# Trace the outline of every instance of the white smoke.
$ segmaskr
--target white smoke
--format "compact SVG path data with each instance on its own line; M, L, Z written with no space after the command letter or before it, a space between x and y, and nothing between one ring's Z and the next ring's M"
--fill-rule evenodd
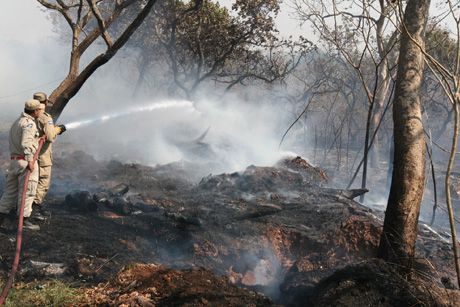
M135 162L152 165L168 163L181 160L204 163L209 162L220 165L224 171L239 171L251 164L270 165L276 162L282 154L278 151L279 135L278 128L282 119L278 110L268 106L248 104L237 102L227 103L219 101L203 100L195 102L195 108L191 101L162 100L127 108L119 107L113 112L78 117L86 117L90 119L76 120L66 124L66 120L72 120L66 114L59 120L71 130L61 136L61 141L75 144L100 159L118 159L124 162ZM196 139L208 129L208 131L201 140ZM117 104L112 99L112 104Z
M96 71L67 106L59 119L58 124L66 124L69 131L60 136L54 148L57 155L61 152L82 149L100 159L117 159L123 162L135 162L153 165L183 160L187 161L219 163L222 171L239 171L251 164L262 165L271 165L283 154L278 151L278 144L289 116L283 106L275 106L265 102L257 101L260 97L242 99L234 97L216 99L212 89L193 102L195 109L187 105L174 107L167 105L177 101L169 99L166 88L164 93L133 95L137 74L130 67L137 54L132 50L124 48L108 63ZM0 118L6 128L23 110L24 101L31 98L33 92L43 91L49 94L63 79L67 71L70 42L59 41L58 35L51 33L52 26L45 13L39 9L34 1L26 0L21 5L11 4L0 12L13 16L15 11L22 11L26 5L29 13L41 21L35 26L44 33L38 36L29 33L25 24L15 35L4 33L0 39L0 62L2 69L0 76L0 106L2 110ZM82 66L98 50L96 45L82 61ZM142 109L150 106L160 106L165 104L169 107L154 109ZM202 140L194 141L208 129L208 133ZM4 16L12 24L16 23Z

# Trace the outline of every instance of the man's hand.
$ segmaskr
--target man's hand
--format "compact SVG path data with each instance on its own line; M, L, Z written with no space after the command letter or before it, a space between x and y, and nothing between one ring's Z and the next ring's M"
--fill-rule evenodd
M67 130L66 129L65 125L58 125L59 129L60 127L60 132L57 134L60 135L64 132Z
M34 161L28 161L28 163L27 168L32 172L33 172L35 165L34 166Z

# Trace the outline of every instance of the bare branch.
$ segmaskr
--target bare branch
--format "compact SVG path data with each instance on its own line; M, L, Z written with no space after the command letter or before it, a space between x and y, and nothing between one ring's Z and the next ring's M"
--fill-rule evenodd
M36 0L45 7L49 9L55 10L61 13L71 28L73 30L75 27L75 23L72 19L68 12L68 7L61 1L57 1L59 2L57 3L61 5L52 4L46 0Z
M104 20L95 2L95 0L86 0L89 5L93 13L97 20L101 34L109 49L113 46L113 42L111 37L107 30L107 28Z
M99 27L97 27L87 35L85 39L79 44L78 49L78 53L83 54L90 45L98 38L101 33ZM123 10L121 6L117 6L110 16L106 19L105 20L105 26L108 28L112 23L114 21L118 18L122 11Z

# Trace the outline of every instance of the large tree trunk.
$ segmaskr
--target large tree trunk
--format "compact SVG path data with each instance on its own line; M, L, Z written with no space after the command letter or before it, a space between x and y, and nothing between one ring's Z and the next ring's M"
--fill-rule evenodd
M394 165L390 192L379 249L379 256L388 261L396 263L410 269L412 265L418 228L419 211L424 189L425 169L425 145L422 121L421 103L419 91L421 86L424 66L424 55L421 48L424 48L424 38L430 3L430 0L410 0L406 7L402 32L395 93L393 108L394 136Z

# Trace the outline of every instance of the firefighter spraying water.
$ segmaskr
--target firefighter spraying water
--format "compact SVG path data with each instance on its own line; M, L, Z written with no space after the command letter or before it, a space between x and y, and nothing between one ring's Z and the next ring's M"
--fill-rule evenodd
M66 127L63 125L54 125L53 117L45 111L48 104L48 98L46 94L42 92L35 93L32 97L40 102L40 114L36 121L37 128L40 137L45 137L46 139L39 153L38 159L39 173L38 183L33 204L33 217L40 221L44 221L49 214L44 207L44 200L51 184L52 164L52 145L58 135L60 135L66 131Z
M37 160L46 136L40 137L40 133L38 128L36 122L42 114L42 110L40 100L32 99L25 103L24 111L18 119L13 124L10 130L9 144L11 160L7 180L6 188L0 201L0 223L9 218L17 212L18 224L16 242L16 250L11 272L5 285L0 295L0 307L4 303L11 287L18 267L22 243L22 235L23 227L32 230L37 230L40 228L29 220L32 213L32 204L36 195L37 183L39 176L39 170Z

